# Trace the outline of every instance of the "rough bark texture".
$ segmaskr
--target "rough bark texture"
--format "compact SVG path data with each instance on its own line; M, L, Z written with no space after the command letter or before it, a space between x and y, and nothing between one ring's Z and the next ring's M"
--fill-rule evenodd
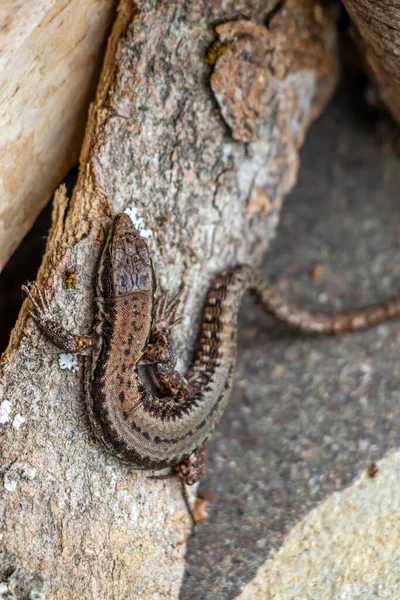
M152 234L148 239L153 255L158 283L172 291L184 280L183 321L176 340L181 367L185 368L193 347L201 304L213 273L236 262L258 263L276 228L282 197L294 183L298 162L298 151L308 126L329 100L337 79L334 18L317 3L295 1L283 3L269 16L265 2L203 2L192 4L181 3L123 2L110 41L99 91L91 112L81 159L81 174L70 205L62 189L55 198L54 223L38 278L50 292L54 309L62 309L62 321L74 331L87 332L92 322L93 276L111 216L132 205ZM57 353L27 320L23 309L3 361L0 405L3 484L0 501L4 520L0 562L2 586L17 598L25 598L29 590L42 587L49 598L177 598L183 572L185 540L190 524L177 481L156 482L120 464L93 443L83 409L81 368L76 373L60 370ZM218 25L220 55L214 67L204 61ZM67 268L77 271L77 285L65 289ZM209 85L212 72L212 86L221 110L217 106Z
M379 98L397 122L400 123L400 0L342 0L352 20L352 35L363 56L367 72L374 84Z
M60 181L78 160L89 104L93 97L105 44L114 13L116 0L33 0L29 2L2 2L0 8L0 267L2 268L27 232Z

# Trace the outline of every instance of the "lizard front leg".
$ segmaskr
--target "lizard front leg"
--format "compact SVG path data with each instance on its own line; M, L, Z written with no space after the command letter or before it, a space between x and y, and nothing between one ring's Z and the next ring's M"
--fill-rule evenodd
M49 301L45 293L39 284L35 283L30 286L22 286L22 290L25 292L31 303L31 307L28 308L29 313L45 336L58 348L64 352L71 353L85 353L92 345L92 339L88 336L73 334L64 328L59 322L55 320L55 314L51 309ZM34 295L31 291L35 290Z

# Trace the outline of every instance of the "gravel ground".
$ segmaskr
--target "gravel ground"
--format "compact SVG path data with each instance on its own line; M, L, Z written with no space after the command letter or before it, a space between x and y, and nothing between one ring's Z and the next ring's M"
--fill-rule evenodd
M231 599L251 579L270 551L280 547L287 533L308 511L334 491L348 485L360 471L399 445L400 429L399 388L400 365L397 356L400 337L400 322L382 325L370 331L336 337L316 338L293 334L264 316L249 300L242 308L237 376L233 396L220 424L209 443L207 475L202 479L200 491L212 491L216 495L208 506L209 518L201 523L197 534L188 543L186 576L181 594L181 600ZM296 188L286 200L277 236L262 266L288 299L303 307L328 310L369 304L394 295L400 286L400 213L398 199L400 184L399 157L378 138L379 123L364 102L361 83L353 79L342 84L326 114L312 127L302 153L302 163Z

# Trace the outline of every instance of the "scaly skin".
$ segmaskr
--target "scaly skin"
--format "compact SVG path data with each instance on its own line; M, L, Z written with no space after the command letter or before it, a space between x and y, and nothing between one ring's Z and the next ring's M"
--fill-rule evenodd
M185 378L175 370L175 359L170 339L170 333L180 294L171 301L154 304L155 283L149 250L127 215L122 214L116 217L100 263L97 285L97 309L96 322L92 336L74 336L66 331L56 322L40 289L35 296L25 288L33 303L32 316L49 339L63 351L88 352L85 368L86 405L90 421L96 434L110 452L136 469L160 469L172 466L188 484L196 483L203 469L206 441L221 418L231 392L236 360L237 318L243 294L249 290L265 310L295 330L315 334L328 334L365 328L400 315L400 299L393 299L382 304L335 314L311 313L289 306L269 283L264 273L249 266L239 266L219 274L213 282L206 298L197 355ZM137 368L139 360L151 365L160 389L160 396L151 395L139 379Z

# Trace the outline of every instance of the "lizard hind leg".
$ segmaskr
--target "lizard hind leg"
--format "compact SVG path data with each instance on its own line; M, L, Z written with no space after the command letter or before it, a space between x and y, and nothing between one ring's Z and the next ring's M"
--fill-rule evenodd
M178 472L186 485L193 485L198 482L206 467L206 458L207 440L205 440L200 447L194 450L190 456L175 467L176 472Z
M197 522L191 506L189 496L185 485L192 485L199 481L200 478L205 469L206 455L206 446L207 440L205 440L201 446L197 449L186 459L174 467L171 473L164 475L155 475L150 477L150 479L154 479L163 480L172 478L178 476L182 487L182 495L195 530L197 527Z
M181 481L182 487L182 494L189 513L192 519L195 529L198 525L191 507L187 490L185 485L193 485L198 482L205 469L206 463L206 456L207 440L205 440L200 447L195 450L186 460L180 463L175 467L175 471L178 475Z

